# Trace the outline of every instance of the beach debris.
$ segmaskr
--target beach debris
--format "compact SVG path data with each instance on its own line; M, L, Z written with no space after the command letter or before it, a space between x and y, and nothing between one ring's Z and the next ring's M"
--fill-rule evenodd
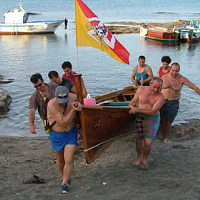
M180 131L180 132L175 135L178 137L182 137L189 134L196 133L197 131L198 130L194 127L192 126L187 129L184 129Z
M33 176L29 178L26 180L24 180L25 185L26 184L30 184L35 183L33 184L37 183L41 184L45 183L45 180L44 179L37 176L38 175L33 175Z
M108 184L105 182L102 183L104 186Z

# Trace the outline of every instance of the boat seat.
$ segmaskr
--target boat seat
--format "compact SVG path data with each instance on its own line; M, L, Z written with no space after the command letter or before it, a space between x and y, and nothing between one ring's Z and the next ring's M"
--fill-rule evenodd
M116 106L121 107L121 106L125 107L129 105L130 102L128 101L124 102L110 102L102 104L101 106Z

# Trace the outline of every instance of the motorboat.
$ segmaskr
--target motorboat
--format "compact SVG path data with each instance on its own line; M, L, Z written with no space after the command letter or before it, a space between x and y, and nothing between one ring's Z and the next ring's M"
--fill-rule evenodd
M38 15L38 13L31 13L24 10L21 3L20 2L19 7L21 9L16 8L13 10L9 11L4 14L4 22L0 23L0 35L14 35L37 34L43 34L54 33L57 28L64 22L64 20L48 21L36 21L28 22L29 16L32 15Z

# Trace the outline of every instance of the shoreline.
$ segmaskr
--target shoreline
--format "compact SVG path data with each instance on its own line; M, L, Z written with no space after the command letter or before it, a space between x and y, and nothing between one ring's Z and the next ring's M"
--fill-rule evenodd
M0 156L1 164L0 191L1 199L59 199L71 198L75 200L80 198L89 199L116 199L133 199L133 197L143 199L173 199L195 199L199 193L197 186L200 180L199 172L200 168L198 164L200 161L198 154L200 147L199 141L200 139L200 128L199 119L191 119L186 123L179 125L174 125L167 144L161 144L161 134L159 132L152 146L152 151L149 157L149 168L144 171L137 167L133 167L131 163L136 158L135 141L135 137L134 133L120 138L111 145L94 163L86 164L83 151L82 141L79 141L76 151L74 161L74 169L71 176L72 184L69 194L63 195L60 188L61 180L60 175L54 162L55 157L54 152L51 148L48 138L44 136L30 137L4 136L0 136ZM24 180L32 176L34 174L46 180L45 184L23 184ZM192 126L195 128L195 132L187 134L181 137L177 135L178 131L187 129Z
M148 23L140 22L132 22L128 21L124 22L106 22L105 24L106 26L112 33L117 34L124 34L139 33L140 31L140 26L146 24L150 25L157 26L171 30L175 27L177 27L176 28L185 24L185 23L188 24L191 22L187 20L175 20L171 22L152 22ZM196 19L195 21L197 21Z

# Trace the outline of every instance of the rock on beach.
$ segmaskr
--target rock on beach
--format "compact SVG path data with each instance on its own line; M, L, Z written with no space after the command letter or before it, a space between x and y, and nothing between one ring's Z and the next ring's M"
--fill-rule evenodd
M8 111L9 110L9 106L12 100L11 96L9 95L8 94L6 91L1 88L0 89L0 117L1 119L1 115Z

